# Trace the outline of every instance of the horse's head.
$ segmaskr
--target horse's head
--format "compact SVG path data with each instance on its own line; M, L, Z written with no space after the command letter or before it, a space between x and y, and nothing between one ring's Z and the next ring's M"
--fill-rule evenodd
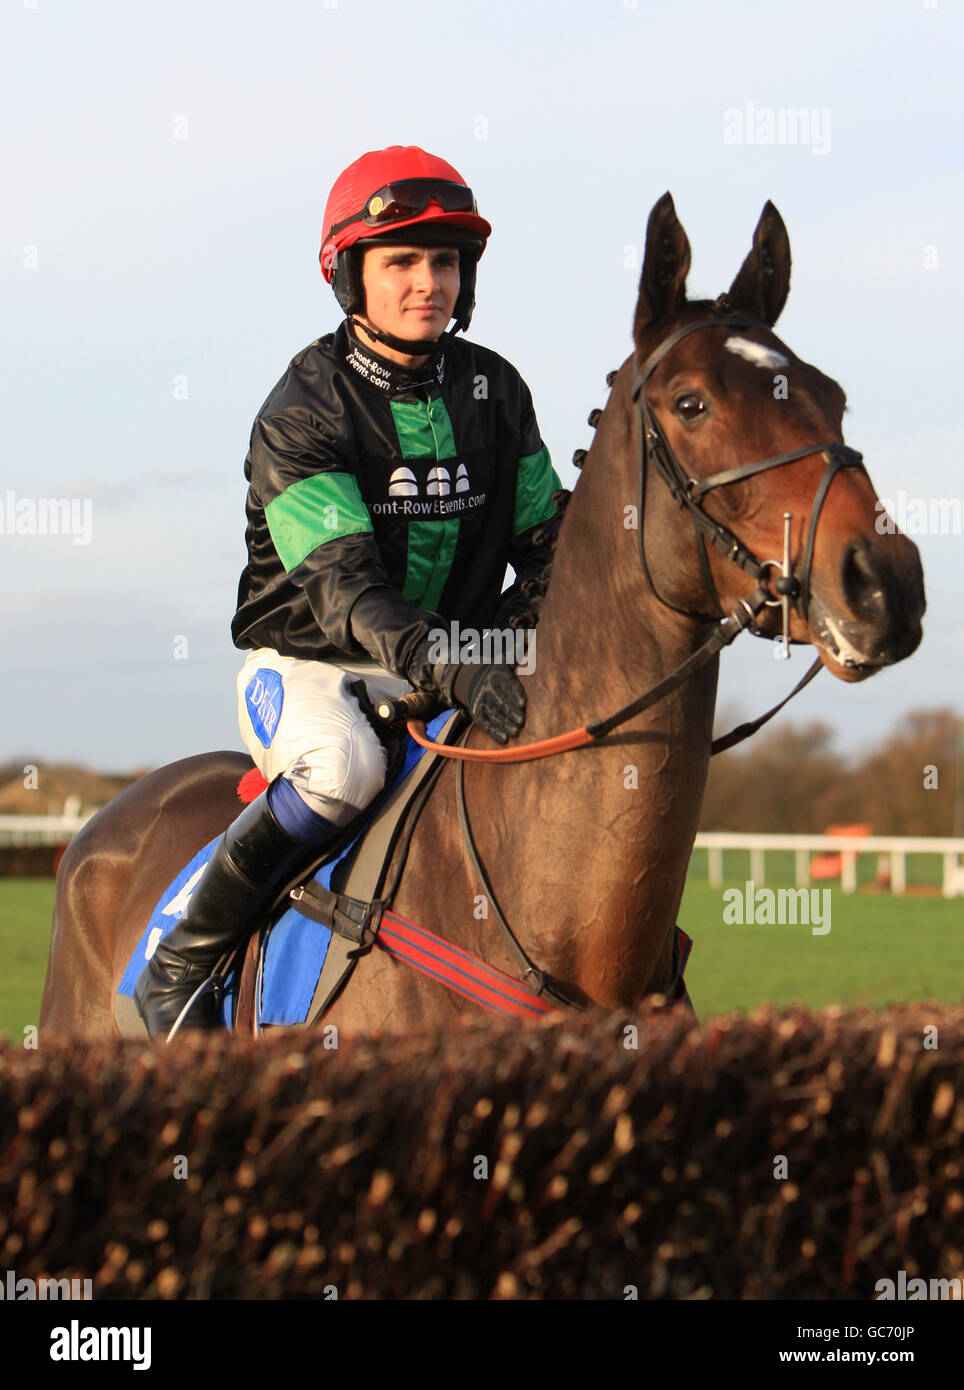
M877 497L858 454L842 445L843 391L837 383L799 358L771 331L786 301L790 275L789 239L779 212L768 201L757 226L751 250L727 294L716 301L688 302L685 290L691 249L668 192L651 212L634 325L636 381L633 386L642 412L637 423L646 446L645 510L639 520L645 563L658 596L680 612L713 616L713 587L723 612L730 613L760 589L790 600L790 639L814 644L830 672L852 682L910 655L920 642L924 595L918 549L902 534L879 534ZM769 636L781 630L780 608L775 604L759 611L752 626ZM786 512L789 519L789 577L783 570ZM704 544L710 576L698 550Z

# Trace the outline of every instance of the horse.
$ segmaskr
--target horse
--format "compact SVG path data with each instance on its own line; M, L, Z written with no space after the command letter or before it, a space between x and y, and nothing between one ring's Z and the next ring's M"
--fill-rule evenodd
M715 636L729 626L816 648L819 663L842 682L857 682L910 655L919 644L925 600L919 554L905 535L875 527L880 506L860 456L842 442L845 395L838 383L798 357L772 332L789 292L790 246L784 222L771 202L765 204L748 254L728 291L715 301L686 299L690 243L667 192L651 210L632 329L633 351L608 378L610 397L589 419L596 432L561 520L537 628L538 661L527 679L528 717L518 744L545 739L619 707L632 713L589 746L532 761L462 763L465 804L478 857L499 906L528 954L578 1007L635 1010L648 996L667 992L674 979L675 922L698 822L711 751L719 656ZM111 998L158 899L179 869L233 820L240 808L235 787L252 762L239 752L224 751L185 758L141 778L99 811L72 840L58 868L50 954L40 1016L41 1034L93 1038L116 1033ZM447 760L415 827L394 904L396 912L518 979L510 949L484 910L482 885L461 840L456 799L456 765ZM378 951L371 951L324 1018L343 1034L398 1032L449 1022L476 1005ZM491 750L493 742L473 727L465 747ZM638 699L675 671L661 699Z

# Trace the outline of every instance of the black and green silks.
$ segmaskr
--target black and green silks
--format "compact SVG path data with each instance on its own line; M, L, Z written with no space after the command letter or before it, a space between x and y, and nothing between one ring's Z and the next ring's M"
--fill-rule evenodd
M440 619L482 631L497 618L508 563L520 582L540 563L531 531L554 514L552 492L561 486L540 436L529 390L517 371L498 354L461 338L449 337L422 369L412 372L368 351L347 323L297 354L254 421L245 467L248 562L241 577L231 635L238 648L270 647L284 655L308 659L374 659L397 674L422 685L425 672L410 669L415 650Z

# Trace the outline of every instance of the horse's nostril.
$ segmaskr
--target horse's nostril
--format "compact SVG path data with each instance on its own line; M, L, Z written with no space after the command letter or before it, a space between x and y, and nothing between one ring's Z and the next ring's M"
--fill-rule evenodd
M869 619L880 617L886 611L887 601L884 579L869 548L860 543L853 543L845 547L841 561L841 583L846 601L852 612L860 618Z

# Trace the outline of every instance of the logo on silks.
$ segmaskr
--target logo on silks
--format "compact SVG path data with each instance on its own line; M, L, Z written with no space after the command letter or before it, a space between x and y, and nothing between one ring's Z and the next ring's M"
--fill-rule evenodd
M414 471L404 466L395 469L389 481L388 496L418 496L418 484ZM435 466L429 471L426 492L427 496L449 496L452 490L450 470L443 466ZM470 491L470 482L466 465L460 462L457 467L455 479L455 493Z
M388 491L390 496L418 496L418 486L416 476L410 468L400 467L395 469L391 476Z
M282 677L278 672L268 668L259 668L248 684L245 693L245 700L253 728L262 745L268 748L276 732L283 706L284 694Z

